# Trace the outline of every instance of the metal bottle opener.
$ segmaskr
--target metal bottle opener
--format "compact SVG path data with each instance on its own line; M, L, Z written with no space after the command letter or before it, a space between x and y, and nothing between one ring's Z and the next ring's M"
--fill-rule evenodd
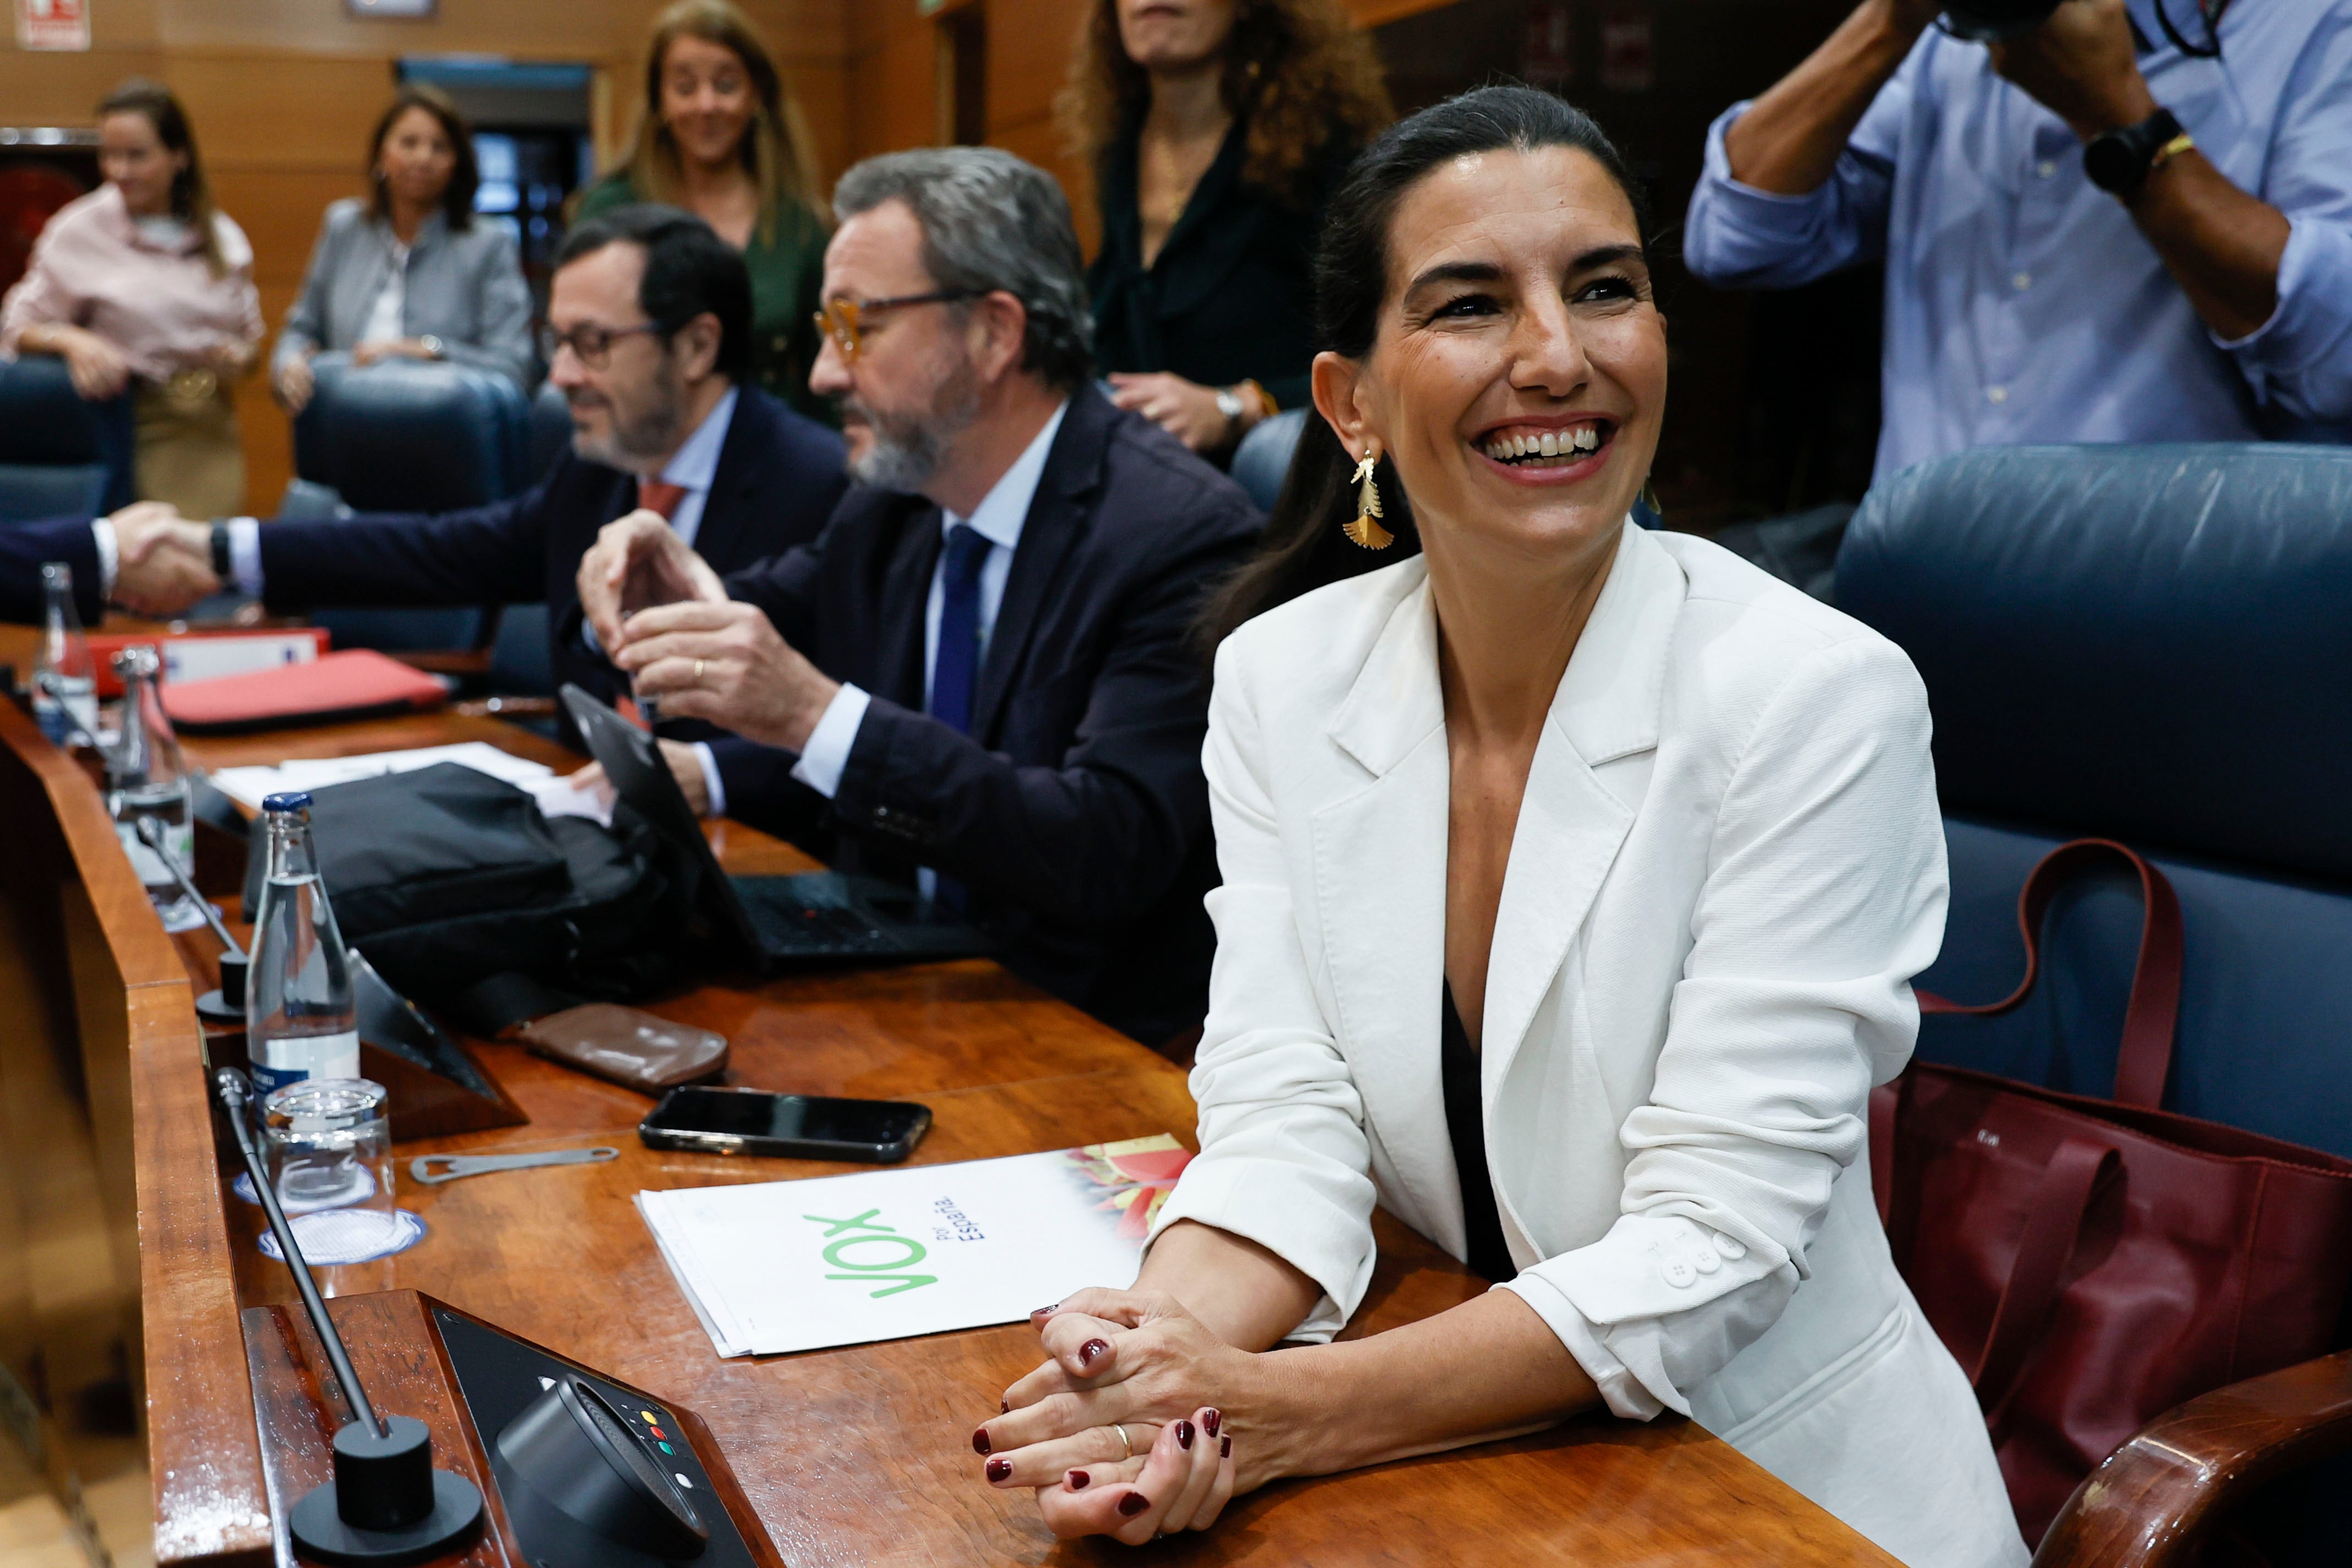
M432 1154L418 1157L411 1163L411 1178L424 1184L438 1184L464 1177L501 1171L547 1166L603 1163L618 1158L617 1148L604 1146L588 1148L533 1152L515 1154L469 1155ZM436 1165L446 1167L436 1173Z

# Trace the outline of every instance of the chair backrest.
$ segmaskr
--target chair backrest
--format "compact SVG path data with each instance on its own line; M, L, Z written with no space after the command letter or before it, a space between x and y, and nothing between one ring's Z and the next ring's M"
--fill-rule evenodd
M113 510L132 500L132 425L128 397L86 402L74 390L64 362L53 355L30 354L0 363L0 465L25 468L64 468L101 470L102 483L96 503L68 510ZM83 480L62 481L79 487Z
M2167 1104L2184 1112L2352 1155L2352 452L2336 447L2250 445L1984 448L1915 467L1874 488L1855 517L1838 560L1837 603L1905 647L1927 685L1954 887L1945 951L1920 984L1963 1001L2004 995L2023 972L2014 905L2027 869L2052 844L2086 834L2121 837L2147 852L2176 883L2188 928L2183 1005ZM2060 900L2046 927L2049 980L2029 1005L2003 1019L1931 1018L1922 1029L1922 1056L2087 1092L2107 1094L2139 921L2136 896L2119 879Z
M528 410L520 391L504 375L469 366L394 359L357 370L344 354L328 353L313 361L317 390L293 426L296 470L301 478L328 486L359 511L442 511L479 505L513 494L524 486Z
M1263 511L1271 512L1288 472L1298 440L1312 410L1303 407L1279 412L1259 422L1244 437L1235 451L1228 472Z
M30 521L71 514L94 515L109 510L105 504L110 476L102 463L40 465L0 462L0 525Z

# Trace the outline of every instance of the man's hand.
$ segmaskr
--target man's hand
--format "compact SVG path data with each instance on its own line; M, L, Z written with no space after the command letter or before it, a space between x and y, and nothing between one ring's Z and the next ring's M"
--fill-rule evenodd
M604 526L583 558L576 575L576 586L585 617L608 656L616 656L628 638L622 626L625 617L638 610L682 602L723 605L729 598L717 574L680 538L659 513L640 508Z
M1994 70L2064 120L2084 143L2105 132L2141 121L2158 107L2137 67L2124 0L2063 0L2047 21L2031 32L1988 45Z
M673 603L642 611L627 618L615 664L634 676L638 698L658 697L664 719L698 718L763 743L799 752L840 687L782 640L762 611L752 605L724 600L718 603Z
M656 741L662 756L697 817L710 816L710 802L705 775L697 751L688 744L665 739ZM615 794L600 763L593 763L568 776L568 781L575 789L598 791L608 799Z
M138 614L162 617L178 615L197 601L220 590L222 584L211 570L208 526L185 521L169 503L146 500L121 510L108 520L114 529L118 552L112 599Z

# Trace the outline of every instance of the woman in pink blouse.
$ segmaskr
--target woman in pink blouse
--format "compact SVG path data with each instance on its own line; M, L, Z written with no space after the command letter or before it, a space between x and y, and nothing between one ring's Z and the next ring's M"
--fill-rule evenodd
M35 247L27 272L0 307L0 353L59 354L82 397L100 400L131 392L137 431L135 485L140 498L169 501L192 518L218 517L244 510L244 468L229 388L257 364L264 327L252 275L252 248L239 226L214 209L184 110L161 85L133 79L99 105L104 186L54 214Z

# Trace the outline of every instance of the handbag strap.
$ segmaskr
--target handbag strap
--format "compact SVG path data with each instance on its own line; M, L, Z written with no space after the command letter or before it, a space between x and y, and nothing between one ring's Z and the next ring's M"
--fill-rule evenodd
M2040 931L2050 904L2059 891L2102 861L2119 857L2137 872L2145 908L2137 957L2123 1027L2113 1100L2117 1103L2159 1109L2173 1052L2179 998L2184 942L2182 920L2177 896L2168 879L2137 852L2114 840L2084 837L2054 847L2033 868L2020 895L2019 921L2027 959L2024 977L2012 994L1996 1003L1966 1006L1924 990L1916 993L1923 1014L1994 1016L2019 1007L2034 989L2040 975Z
M2044 1167L2009 1278L2005 1282L1971 1383L1990 1423L1997 1426L2023 1375L2063 1288L2092 1202L2107 1173L2120 1165L2120 1153L2114 1146L2070 1136L2062 1142Z

